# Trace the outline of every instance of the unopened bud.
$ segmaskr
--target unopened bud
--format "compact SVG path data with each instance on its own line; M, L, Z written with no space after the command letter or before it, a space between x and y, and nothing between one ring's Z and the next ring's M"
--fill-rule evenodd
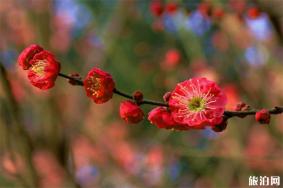
M68 82L72 85L78 85L78 81L76 80L81 80L82 79L80 75L77 73L73 73L69 75L71 77L75 79L69 79L69 81Z
M262 124L268 124L270 123L270 119L271 117L269 111L265 109L263 109L257 112L256 113L255 117L256 121L257 121Z
M134 100L138 103L142 102L143 98L143 93L140 91L135 91L133 95Z
M221 123L216 125L211 129L216 132L221 132L225 130L227 126L228 123L226 119L223 119Z

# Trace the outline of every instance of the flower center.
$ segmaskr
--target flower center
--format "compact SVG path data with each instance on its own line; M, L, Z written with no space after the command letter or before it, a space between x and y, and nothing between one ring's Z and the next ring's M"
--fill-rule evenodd
M205 109L206 100L204 98L196 97L194 99L193 97L190 101L189 99L188 106L188 108L192 111L197 112L201 111Z
M93 97L94 96L98 96L99 94L99 90L101 86L100 81L100 79L96 77L91 77L89 81L90 87L87 88L92 92Z
M33 71L39 76L43 76L44 75L44 71L46 63L44 60L41 60L39 61L31 67L32 71Z

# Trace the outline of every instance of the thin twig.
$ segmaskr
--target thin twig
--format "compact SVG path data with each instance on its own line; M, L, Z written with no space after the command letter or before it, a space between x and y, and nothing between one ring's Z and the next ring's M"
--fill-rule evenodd
M76 84L74 85L78 85L83 86L84 84L82 80L69 76L62 73L59 73L58 76L60 76L69 80L71 80L75 82Z
M242 111L226 111L228 110L224 111L224 115L227 119L233 117L242 117L250 115L255 115L258 110ZM151 100L144 99L137 104L141 105L146 104L150 105L161 106L169 107L170 106L166 103L159 102ZM113 92L114 93L125 98L127 98L133 100L134 100L133 96L124 92L121 91L116 88L115 88ZM72 80L77 83L78 83L77 85L83 86L83 81L80 80L66 75L62 73L59 73L59 77L60 76L67 79ZM269 113L272 114L278 114L283 113L283 107L281 107L277 106L269 110Z
M146 99L139 102L139 105L146 104L160 106L164 106L168 107L168 104L167 104L160 102L150 100L146 100ZM65 78L69 80L71 80L77 83L78 84L74 84L77 85L83 86L84 85L82 80L72 77L62 73L59 73L59 76ZM113 93L117 94L118 95L129 99L134 100L133 96L128 94L121 91L116 88L114 88Z
M249 115L254 115L260 110L254 110L250 111L225 111L224 114L226 116L229 118L234 117L241 117ZM282 107L277 106L273 108L268 110L270 114L275 114L273 115L283 113L283 107Z

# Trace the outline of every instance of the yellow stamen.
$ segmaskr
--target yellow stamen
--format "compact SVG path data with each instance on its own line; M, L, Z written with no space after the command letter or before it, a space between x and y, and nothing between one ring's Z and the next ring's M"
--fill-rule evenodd
M42 76L44 75L44 71L46 63L46 61L44 60L39 60L36 64L32 65L31 70L35 72L38 76Z
M194 97L196 98L192 98L188 103L188 106L191 111L198 112L204 110L206 105L206 100L200 97Z
M91 77L88 81L90 87L86 88L93 93L92 94L92 95L98 97L100 93L99 91L100 85L101 87L100 82L100 78L95 77Z

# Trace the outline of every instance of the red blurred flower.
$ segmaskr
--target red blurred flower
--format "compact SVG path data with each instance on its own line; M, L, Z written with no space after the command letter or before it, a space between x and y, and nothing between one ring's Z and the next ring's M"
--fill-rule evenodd
M171 94L169 101L169 106L171 110L172 116L176 122L182 124L186 124L192 128L203 128L208 125L210 126L214 126L218 124L222 121L222 118L227 99L224 93L217 84L205 78L193 78L180 83L179 83Z
M202 16L207 17L211 15L211 7L210 3L204 2L203 2L199 4L198 9L198 10Z
M3 171L9 174L6 175L13 175L18 174L23 172L26 167L24 162L21 156L17 153L12 154L10 153L3 153L0 159L0 165Z
M233 10L239 14L241 14L244 10L246 6L246 4L245 0L230 0L230 1L229 3L232 9Z
M105 72L98 68L92 68L88 73L84 81L84 86L86 93L88 97L92 98L95 103L100 104L104 103L111 99L113 95L113 91L115 87L115 84L112 77L109 73Z
M215 7L214 9L213 7L212 17L217 20L222 18L224 15L225 14L223 9L220 7Z
M43 49L43 48L38 45L34 44L31 44L31 45L24 49L19 56L17 61L19 65L20 66L25 70L26 70L31 66L30 62L35 55L36 54L44 50Z
M64 177L65 175L64 170L60 165L55 157L51 152L44 150L40 151L36 151L33 155L33 164L40 178L40 182L39 183L41 188L58 187L62 187L64 182Z
M166 65L165 69L166 68L170 67L169 68L176 66L180 61L181 57L179 51L175 49L172 49L168 50L165 56L165 67Z
M270 119L271 117L269 111L265 109L263 109L257 112L256 113L255 117L256 121L257 121L263 124L268 124L270 123Z
M252 19L255 19L259 17L261 13L259 9L256 7L252 7L248 9L247 12L248 17Z
M150 4L150 10L153 15L158 17L161 16L164 10L163 4L159 1L157 0L153 0Z
M39 88L44 90L53 87L60 70L60 65L55 58L54 55L49 52L45 50L42 51L34 55L33 59L29 61L30 66L28 72L28 77L32 85Z
M151 148L148 153L146 157L145 162L149 167L160 167L160 169L163 165L164 160L164 156L165 156L163 151L162 148L163 147L158 146L157 147Z
M166 107L156 107L150 111L148 115L148 119L151 123L159 128L171 129L184 130L188 129L190 128L186 125L177 123L172 117L171 113L168 111Z
M96 163L104 163L105 161L105 157L100 149L100 148L95 145L87 138L83 136L79 136L73 139L71 144L74 160L74 164L76 169L79 169L84 167L90 165L92 161L96 161Z
M128 123L137 123L141 121L143 119L144 115L144 114L141 108L135 103L131 101L127 100L122 102L121 101L120 108L120 117L126 121Z
M223 87L224 93L226 94L227 98L227 103L226 108L229 109L234 110L236 105L237 105L240 100L239 91L236 85L232 84L228 84L224 86Z
M178 8L178 7L177 3L171 2L170 2L166 4L165 8L166 12L170 14L174 14Z
M123 141L118 143L116 147L113 147L113 149L111 151L113 157L121 167L122 167L128 172L134 172L136 167L135 166L137 162L136 159L136 155L137 155L134 147L127 142Z

